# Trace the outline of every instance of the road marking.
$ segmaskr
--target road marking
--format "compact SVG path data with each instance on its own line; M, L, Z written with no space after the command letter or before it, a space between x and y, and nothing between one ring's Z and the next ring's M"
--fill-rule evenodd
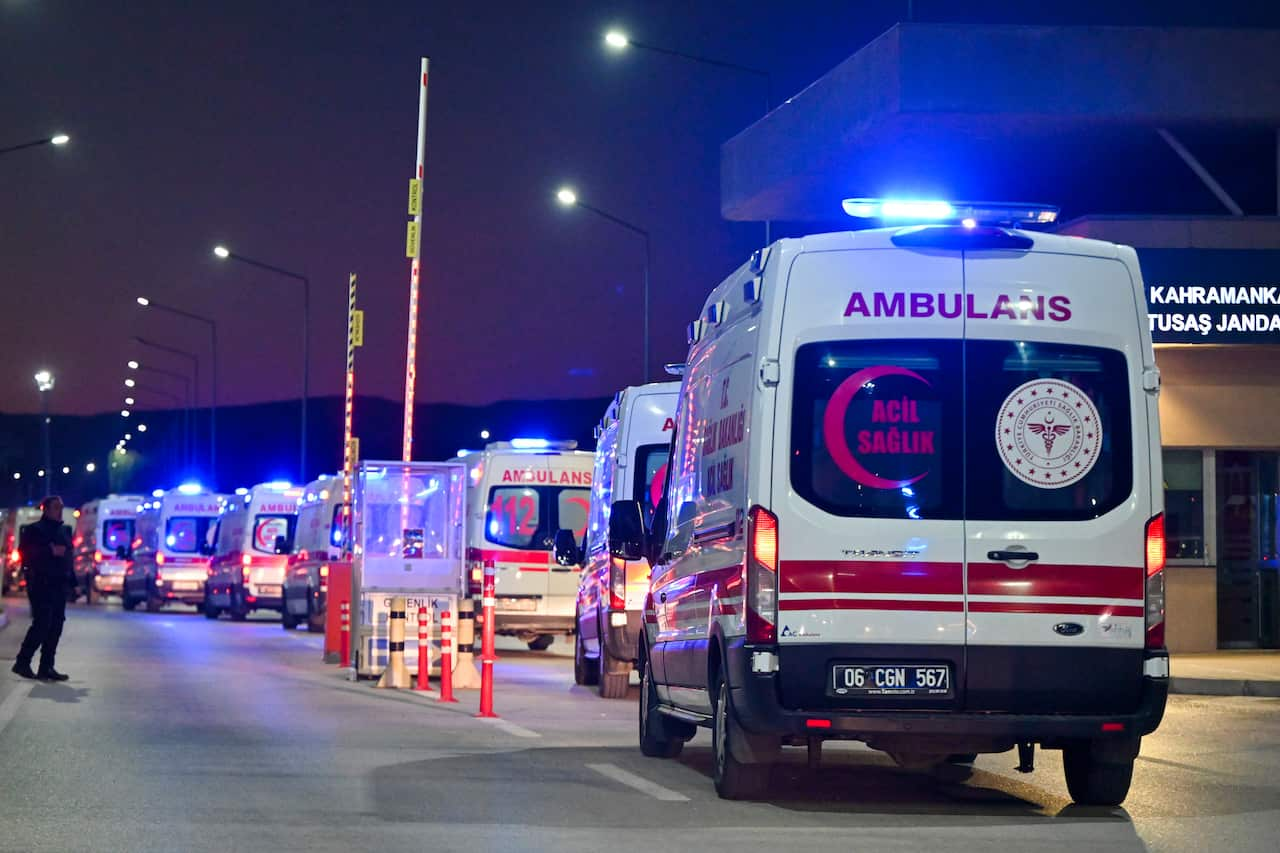
M538 738L542 736L537 732L526 728L501 718L479 718L499 729L500 729L513 736L524 738Z
M588 768L604 776L641 792L661 801L674 802L688 802L689 798L684 795L625 770L613 764L594 764L588 763Z
M15 686L0 704L0 734L2 734L7 726L15 716L22 701L28 694L33 686L31 682L25 681Z

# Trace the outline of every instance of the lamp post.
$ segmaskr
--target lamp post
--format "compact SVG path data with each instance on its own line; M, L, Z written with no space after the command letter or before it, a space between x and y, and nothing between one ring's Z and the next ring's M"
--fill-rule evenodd
M41 398L41 424L44 466L43 471L45 494L52 494L51 482L52 478L50 422L48 397L56 382L51 372L47 370L41 370L33 375Z
M764 87L764 106L763 115L768 115L771 109L772 91L772 80L770 72L762 69L688 53L637 41L621 30L613 29L606 32L603 39L606 47L617 53L633 48L679 59L699 65L718 68L752 76L762 80ZM765 228L765 246L770 244L771 224L767 219L764 224Z
M209 447L211 476L210 486L215 489L218 481L217 466L217 441L216 420L218 401L218 364L217 341L217 324L214 319L178 308L156 302L146 297L137 297L138 306L152 308L198 322L206 324L210 330L211 356L211 396L209 410L210 432L210 443Z
M70 137L65 134L56 134L54 136L0 148L0 155L6 154L34 147L45 146L43 145L62 146L70 142Z
M221 245L214 246L214 255L220 259L237 261L301 283L303 287L303 365L300 448L300 483L308 482L307 471L307 419L309 395L309 343L310 337L309 320L310 284L307 276L238 254Z
M583 202L571 188L563 187L556 194L557 201L564 207L578 207L589 211L641 237L644 245L643 288L643 306L642 381L647 384L649 379L650 358L649 354L650 340L650 236L648 231L590 204Z
M195 405L199 406L200 362L197 354L137 336L132 339L141 346L161 352L179 356L187 359L191 362L193 373L193 380L188 389L187 418L193 400ZM195 455L194 451L195 441L193 437L184 441L190 446L186 453L188 457L187 462L192 461ZM149 368L152 372L164 373L158 369ZM187 377L177 374L186 382ZM191 433L195 431L193 426Z

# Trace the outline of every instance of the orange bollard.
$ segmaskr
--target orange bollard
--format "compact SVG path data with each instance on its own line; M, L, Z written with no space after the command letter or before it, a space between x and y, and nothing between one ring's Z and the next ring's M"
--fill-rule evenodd
M457 701L453 695L453 686L452 673L454 654L452 629L450 621L452 615L447 600L441 613L441 640L442 644L441 669L441 690L437 701L453 703Z
M418 607L418 661L417 680L415 689L425 691L430 689L429 678L430 657L429 653L431 620L430 611L427 607Z
M493 560L487 560L484 566L484 576L482 594L483 629L482 634L482 671L481 692L478 718L497 718L498 716L493 710L493 664L495 660L495 618L494 611L496 603L496 569Z
M350 653L350 603L346 601L341 603L340 612L340 666L345 668L351 666Z

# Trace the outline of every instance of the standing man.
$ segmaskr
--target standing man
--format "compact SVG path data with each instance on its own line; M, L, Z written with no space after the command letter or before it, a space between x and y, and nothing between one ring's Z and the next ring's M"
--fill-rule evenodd
M60 681L68 681L68 676L57 672L54 667L57 648L65 619L67 595L74 582L71 532L62 522L63 502L59 496L48 496L41 502L42 516L40 520L21 529L19 549L26 572L32 622L23 642L12 671L26 678ZM31 663L37 648L42 652L38 673L31 670Z

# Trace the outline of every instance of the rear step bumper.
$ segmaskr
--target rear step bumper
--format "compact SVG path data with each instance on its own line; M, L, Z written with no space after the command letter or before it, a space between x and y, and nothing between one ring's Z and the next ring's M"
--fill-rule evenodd
M859 710L819 709L787 710L778 702L777 674L752 672L751 651L736 643L727 650L732 707L741 726L757 734L871 740L888 735L982 738L1013 742L1038 742L1049 746L1066 740L1140 737L1152 733L1161 722L1166 705L1169 679L1144 677L1140 701L1135 711L1122 714L1030 714L949 712L876 709Z

